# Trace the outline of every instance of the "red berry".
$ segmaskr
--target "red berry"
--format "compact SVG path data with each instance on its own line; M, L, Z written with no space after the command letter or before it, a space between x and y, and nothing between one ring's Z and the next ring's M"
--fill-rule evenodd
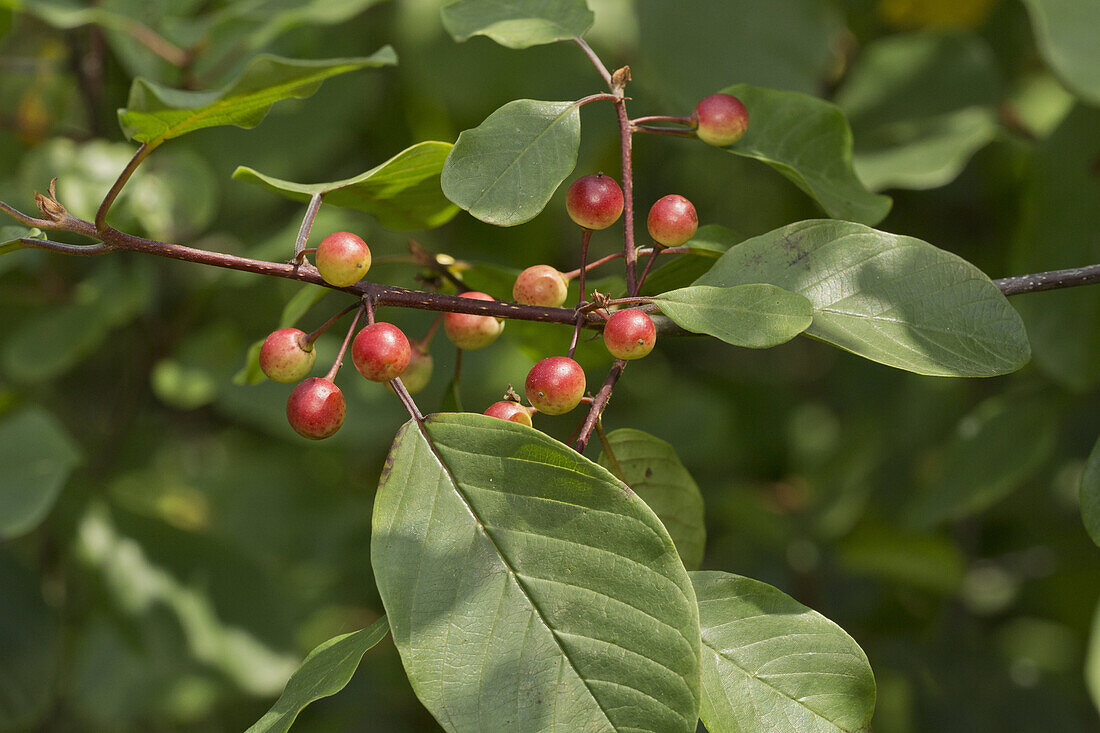
M600 230L608 227L615 223L621 215L624 207L624 198L618 183L611 177L598 173L582 177L573 182L567 191L566 200L567 212L574 222L584 228L591 230Z
M344 421L346 414L346 405L341 390L330 380L322 378L309 378L298 384L288 398L286 411L288 420L293 429L304 437L317 440L329 437L338 431Z
M474 350L486 347L491 344L498 338L504 327L503 321L493 316L487 316L449 312L444 315L444 329L448 337L458 348L466 350ZM482 292L470 291L463 294L459 297L488 301L495 301L492 297Z
M401 330L392 324L379 322L364 327L356 336L352 344L352 359L358 371L369 380L379 382L387 382L401 375L409 364L411 357L411 347L407 338Z
M322 278L330 284L340 287L347 287L355 284L366 274L371 264L371 252L364 240L350 232L336 232L325 237L318 246L315 255L316 266Z
M603 337L605 345L610 353L617 358L629 360L641 358L649 354L654 347L656 339L656 328L651 318L639 309L625 309L614 312L604 327Z
M691 117L698 138L711 145L724 147L737 142L746 132L748 124L748 113L742 102L734 96L719 93L708 96L698 103Z
M544 413L554 415L566 413L577 406L584 394L586 383L584 371L578 363L571 358L558 356L546 358L538 362L530 371L526 379L525 388L527 399L535 408Z
M698 228L698 219L694 206L683 196L672 194L660 198L651 208L647 220L648 231L655 242L664 246L678 246L690 240Z
M530 427L533 426L530 409L514 401L506 400L504 401L498 401L485 410L484 414L490 416L522 424Z
M536 265L523 270L516 279L513 289L513 297L516 302L523 304L550 307L559 307L567 300L568 284L563 274L554 268L547 265Z
M305 341L307 335L302 331L295 328L278 329L267 336L261 348L259 362L261 369L268 378L279 383L289 383L296 382L306 377L313 368L316 358L316 351L311 343L307 348Z

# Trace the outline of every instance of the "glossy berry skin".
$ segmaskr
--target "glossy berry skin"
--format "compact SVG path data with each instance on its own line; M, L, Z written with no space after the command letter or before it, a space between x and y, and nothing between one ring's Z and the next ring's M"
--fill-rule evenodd
M322 378L309 378L298 384L288 398L286 411L288 420L292 428L305 438L316 440L324 439L336 433L343 424L346 414L346 403L341 391L332 381Z
M493 343L500 335L504 327L504 322L493 316L486 316L447 312L444 317L444 329L448 337L456 347L465 350L474 350L486 347ZM488 301L494 301L492 297L482 292L470 291L463 294L459 297Z
M367 273L371 264L371 252L364 240L351 232L335 232L325 237L320 243L314 256L316 266L322 278L329 284L340 287L347 287L355 284Z
M523 270L517 278L513 287L513 298L517 303L548 307L559 307L566 301L568 290L568 284L563 274L554 268L547 265L536 265Z
M724 147L737 142L745 134L748 124L748 113L742 102L734 96L719 93L708 96L698 103L691 117L698 138L711 145Z
M551 415L564 414L577 406L583 397L586 386L585 374L580 365L570 357L548 357L540 361L530 370L525 383L525 390L528 401L539 411Z
M364 327L355 337L352 344L352 359L357 370L367 379L377 382L387 382L401 375L409 364L412 352L408 339L400 329L392 324L379 322Z
M429 353L423 352L418 348L413 347L408 365L400 377L409 394L416 394L422 391L430 382L434 365L433 358Z
M656 328L651 318L639 309L625 309L614 312L604 327L603 337L605 345L610 353L617 358L628 360L641 358L649 354L654 347L656 339Z
M484 414L490 416L522 424L530 427L533 425L530 409L514 401L504 400L495 403L485 410Z
M311 344L307 350L305 343L307 336L303 331L295 328L278 329L267 336L261 348L259 362L261 369L268 378L277 383L293 383L305 378L312 369L316 360L316 351Z
M647 220L647 227L650 235L657 244L670 247L680 245L690 240L694 235L698 227L698 218L694 206L683 196L672 194L660 198L651 208Z
M581 227L591 230L605 229L615 223L621 215L624 207L624 198L618 183L611 177L598 173L581 177L572 183L566 194L566 208L571 219Z

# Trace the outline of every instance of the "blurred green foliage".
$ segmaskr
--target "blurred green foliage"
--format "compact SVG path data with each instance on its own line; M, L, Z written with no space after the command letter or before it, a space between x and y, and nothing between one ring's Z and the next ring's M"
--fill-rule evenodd
M285 425L281 385L235 383L250 345L276 326L301 285L123 253L92 261L20 249L0 262L0 730L244 730L266 712L306 652L333 636L365 627L382 613L368 561L372 498L385 454L405 413L384 388L345 376L350 418L340 434L323 444L306 444ZM879 683L875 731L1095 731L1100 697L1100 556L1080 520L1078 490L1087 457L1100 432L1100 288L1017 296L1033 347L1034 361L1020 373L984 380L947 380L895 371L805 338L763 352L701 339L668 340L624 377L606 416L607 428L638 428L672 443L705 499L707 543L702 565L769 582L844 627L867 652ZM169 142L142 167L111 214L119 228L216 250L279 260L289 257L304 206L230 178L240 164L289 181L333 181L358 175L422 140L452 141L512 99L568 100L601 91L600 81L577 48L559 43L515 52L478 37L456 45L442 29L438 1L106 0L97 4L3 0L0 13L0 198L26 211L56 175L60 198L87 217L133 152L116 121L136 74L170 87L219 90L260 51L301 59L366 56L389 43L401 60L396 67L329 78L309 99L280 102L255 130L216 127ZM857 173L895 199L881 229L922 239L966 258L992 277L1100 262L1100 113L1062 86L1095 96L1096 38L1051 25L1035 41L1031 16L1061 17L1063 3L1007 0L784 0L777 2L589 0L596 21L587 38L611 68L632 65L631 114L687 114L697 98L739 82L807 93L833 101L853 117ZM638 207L674 190L692 198L703 223L729 227L738 241L820 213L811 199L768 166L682 139L639 136L634 144ZM578 239L557 191L542 216L504 230L461 214L445 227L413 233L428 249L457 257L472 285L506 298L514 270L539 262L575 268ZM432 730L435 724L413 696L390 640L369 651L346 691L306 708L294 730ZM567 329L512 322L497 346L464 356L461 402L478 411L523 377L535 358L567 347ZM418 287L404 232L389 231L363 212L323 206L311 239L344 227L370 238L376 281ZM618 170L617 130L608 108L584 106L578 172ZM432 345L437 376L417 400L430 410L449 400L454 351L441 337ZM345 303L330 292L297 321L312 329ZM415 339L428 329L431 313L385 312ZM578 357L588 370L609 364L600 343L581 343ZM554 437L567 438L576 421L562 416L539 422ZM7 508L19 505L44 520L32 530ZM613 234L592 237L595 257L615 250ZM164 58L196 46L202 50L179 66ZM325 336L317 348L332 357L339 337ZM170 45L151 44L134 20Z

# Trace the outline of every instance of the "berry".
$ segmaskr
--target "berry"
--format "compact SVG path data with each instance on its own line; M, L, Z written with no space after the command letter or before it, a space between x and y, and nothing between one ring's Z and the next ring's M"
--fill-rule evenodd
M566 200L567 211L572 220L584 229L595 230L605 229L615 223L621 215L624 207L623 194L618 184L612 177L599 173L582 177L573 182L567 191Z
M286 411L288 420L292 428L305 438L316 440L327 438L337 432L343 423L346 415L346 403L341 391L332 381L324 378L309 378L298 384L288 398Z
M535 265L526 269L520 273L515 282L512 293L515 301L522 304L550 307L560 307L566 300L568 289L568 284L563 274L554 268L547 265Z
M525 383L525 390L528 401L541 412L553 415L562 414L570 411L579 404L586 388L585 374L580 365L570 357L548 357L540 361L530 370Z
M603 333L604 343L610 353L617 358L628 360L637 359L648 355L654 347L656 339L656 328L651 318L639 309L625 309L614 312L606 324Z
M516 402L508 400L504 400L495 403L485 410L484 414L490 416L522 424L530 427L533 425L530 409Z
M322 278L329 284L340 287L347 287L355 284L366 274L371 264L371 252L364 240L354 234L347 232L336 232L325 237L318 246L315 255L315 264Z
M410 394L416 394L423 390L429 383L433 372L433 358L429 353L421 351L419 347L413 347L409 364L401 376L402 382Z
M690 240L698 228L698 219L694 206L684 197L671 193L659 199L651 208L647 220L647 227L650 235L657 244L665 246L678 246Z
M274 331L265 338L258 358L261 369L268 378L279 383L289 383L296 382L307 376L312 369L316 360L316 352L312 344L307 346L305 342L307 335L301 330L294 328L287 328Z
M392 324L379 322L364 327L356 336L352 344L352 358L356 368L367 379L378 382L387 382L401 375L409 364L411 357L411 347L407 338L401 330Z
M444 329L448 337L456 347L465 350L474 350L486 347L494 342L500 335L504 327L503 321L493 316L486 316L449 312L444 315ZM459 297L488 301L495 301L492 297L482 292L470 291L463 294Z
M698 138L711 145L724 147L735 143L745 134L748 124L748 113L742 102L734 96L719 93L708 96L698 103L691 117L693 127L696 127L696 134Z

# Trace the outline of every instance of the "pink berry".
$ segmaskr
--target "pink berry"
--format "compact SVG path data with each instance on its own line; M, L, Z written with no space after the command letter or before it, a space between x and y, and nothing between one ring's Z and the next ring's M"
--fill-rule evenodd
M742 102L734 96L718 93L704 98L697 105L691 117L698 138L711 145L724 147L735 143L745 134L748 124L748 113Z
M304 437L315 440L327 438L337 432L343 423L346 415L346 405L341 390L330 380L322 378L309 378L298 384L288 398L286 411L288 420L293 429Z
M316 266L322 278L330 284L339 287L347 287L355 284L366 274L371 264L371 252L365 241L353 233L345 232L336 232L325 237L318 246L315 255Z
M647 226L650 235L657 244L665 246L678 246L690 240L698 228L698 219L694 206L683 196L671 194L660 198L651 208L647 220Z
M648 355L654 347L656 339L656 328L651 318L639 309L625 309L614 312L604 327L603 337L605 345L610 353L617 358L628 360L637 359Z
M598 173L581 177L572 183L567 192L566 199L567 212L574 222L585 229L594 230L604 229L615 223L621 215L624 207L624 198L618 183L611 177Z
M454 345L463 350L476 350L490 345L498 338L504 327L503 321L493 316L488 316L449 312L444 315L444 329L448 337ZM492 297L482 292L470 291L463 294L459 297L487 301L495 301Z
M528 401L541 412L553 415L562 414L568 412L577 406L583 397L586 386L585 374L580 365L570 357L548 357L538 362L530 371L526 379L525 390Z
M516 280L513 289L513 297L516 302L523 304L550 307L557 307L562 305L567 298L568 284L563 274L554 268L547 265L535 265L522 271Z
M259 362L261 369L268 378L279 383L294 383L306 377L313 368L316 358L316 351L311 343L308 347L306 343L307 334L295 328L278 329L267 336L261 348Z
M490 416L522 424L530 427L533 425L530 409L516 402L508 400L504 400L495 403L485 410L484 414Z
M379 322L364 327L356 336L352 344L352 356L356 369L369 380L379 382L387 382L401 375L409 364L411 357L411 346L403 332L392 324Z

